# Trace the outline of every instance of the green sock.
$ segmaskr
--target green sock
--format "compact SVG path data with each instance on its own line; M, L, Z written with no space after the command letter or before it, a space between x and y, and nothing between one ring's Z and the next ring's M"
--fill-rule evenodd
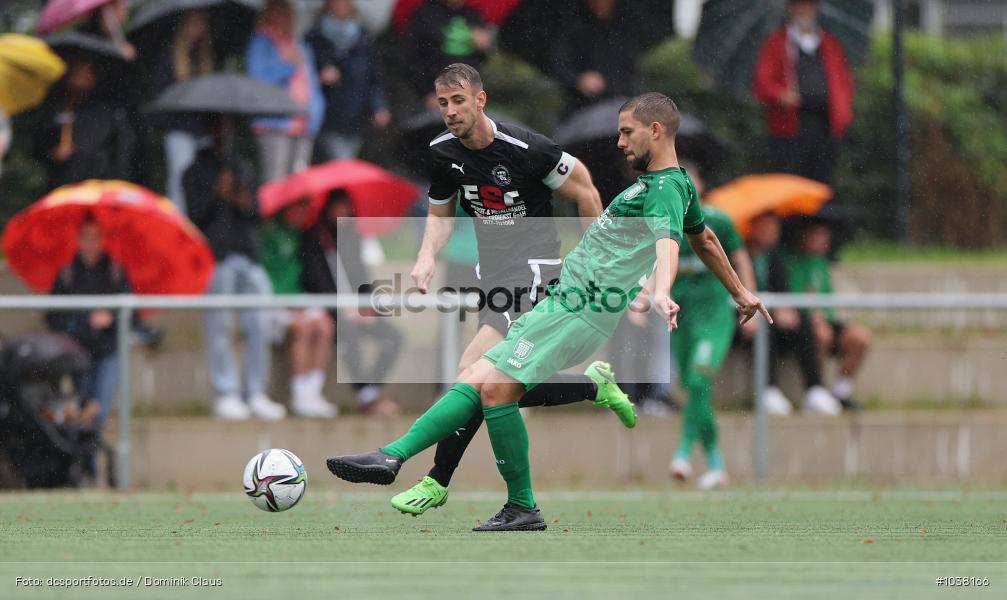
M708 469L713 470L724 470L724 461L718 447L718 431L712 399L712 382L709 376L702 372L693 372L688 375L686 380L689 396L689 402L683 418L691 423L691 427L701 442L707 457Z
M687 459L691 452L692 446L697 440L701 440L708 455L711 448L716 448L717 429L712 404L712 384L708 376L698 371L692 371L687 374L684 380L685 387L688 394L688 400L682 415L682 439L676 456Z
M455 384L448 392L415 421L407 433L397 440L379 450L406 460L450 435L467 422L481 407L480 396L476 390L467 384Z
M487 429L499 471L506 481L508 492L508 502L527 508L534 508L535 502L532 491L529 458L529 442L526 428L518 408L518 402L508 404L483 408Z

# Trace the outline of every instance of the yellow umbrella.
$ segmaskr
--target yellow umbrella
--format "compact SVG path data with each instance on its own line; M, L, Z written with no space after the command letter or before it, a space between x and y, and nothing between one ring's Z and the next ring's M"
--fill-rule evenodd
M833 195L832 188L828 185L799 176L786 174L765 174L743 176L704 194L704 202L722 210L730 216L741 234L746 237L752 218L771 211L782 218L795 215L815 215Z
M64 74L66 67L63 61L42 41L34 37L17 34L2 34L0 38L0 108L10 116L34 107L44 99L50 86Z

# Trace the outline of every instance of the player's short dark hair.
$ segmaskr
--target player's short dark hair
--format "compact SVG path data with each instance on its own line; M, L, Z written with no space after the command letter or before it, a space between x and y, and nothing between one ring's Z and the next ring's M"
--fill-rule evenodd
M436 77L434 82L435 86L439 85L447 87L463 87L467 82L472 90L478 91L482 89L482 80L478 71L470 65L463 63L453 63L443 68Z
M630 99L623 104L619 111L620 114L627 111L632 111L632 116L637 120L643 123L649 124L653 122L658 122L673 136L677 133L681 120L680 112L674 102L666 95L655 92L648 92Z

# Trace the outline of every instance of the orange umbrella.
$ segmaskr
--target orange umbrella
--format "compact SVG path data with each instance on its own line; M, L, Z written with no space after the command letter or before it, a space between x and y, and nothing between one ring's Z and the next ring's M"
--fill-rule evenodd
M18 276L36 291L49 292L59 271L70 262L77 251L77 231L88 214L98 223L103 233L105 249L111 257L122 264L133 289L137 294L194 294L205 292L212 275L214 260L207 242L193 224L177 210L170 201L140 186L120 181L92 180L60 187L14 216L3 232L2 243L9 265Z
M746 237L752 218L770 211L783 218L794 215L815 215L833 195L833 189L828 185L799 176L786 174L764 174L743 176L706 193L704 199L706 203L722 210L730 216L741 234Z

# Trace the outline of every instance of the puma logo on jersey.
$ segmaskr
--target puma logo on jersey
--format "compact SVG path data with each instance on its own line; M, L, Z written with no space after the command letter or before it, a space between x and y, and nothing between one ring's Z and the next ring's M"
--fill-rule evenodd
M451 168L459 170L463 175L464 173L464 162L460 165L453 163L451 163Z
M510 317L508 312L506 311L505 311L501 313L507 321L507 326L506 324L507 329L511 329L510 328L513 323L513 321Z

